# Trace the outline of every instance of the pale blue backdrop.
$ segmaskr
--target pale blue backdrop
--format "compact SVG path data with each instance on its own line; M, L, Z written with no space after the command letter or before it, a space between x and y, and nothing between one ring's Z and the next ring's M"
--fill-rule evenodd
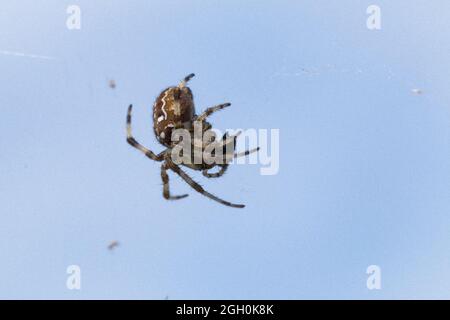
M99 1L21 1L2 0L0 10L0 298L31 298L84 299L99 298L168 299L450 298L450 34L450 1L371 1L192 1ZM233 166L221 180L207 180L197 173L192 175L210 191L230 201L247 203L245 210L226 208L197 194L178 178L171 174L173 193L190 193L190 197L175 203L162 199L159 164L148 160L125 143L125 110L131 102L135 107L135 136L156 151L162 150L153 137L151 126L151 105L159 91L192 71L198 76L191 83L198 109L230 100L234 106L210 118L217 128L280 128L280 172L273 176L260 176L259 165ZM366 287L366 267L375 264L382 269L382 289L369 291ZM82 271L82 287L80 291L66 289L67 265L79 265ZM373 3L381 7L381 30L366 29L366 8ZM66 29L67 7L73 3L81 8L81 30ZM106 246L115 239L121 244L111 253ZM107 86L111 78L118 84L114 90Z

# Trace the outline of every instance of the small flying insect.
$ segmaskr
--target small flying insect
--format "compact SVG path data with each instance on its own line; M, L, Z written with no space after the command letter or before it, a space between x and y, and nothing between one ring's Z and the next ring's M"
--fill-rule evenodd
M115 240L113 241L109 244L107 248L112 251L113 250L119 246L119 242Z
M116 88L116 84L115 80L111 79L110 81L109 79L108 85L111 89L115 89Z

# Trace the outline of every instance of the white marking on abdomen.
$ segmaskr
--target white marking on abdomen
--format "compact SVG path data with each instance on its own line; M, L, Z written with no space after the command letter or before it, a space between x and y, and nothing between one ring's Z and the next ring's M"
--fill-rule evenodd
M161 107L163 114L164 112L164 119L167 119L167 113L165 109L164 109L166 104L166 100L165 100L167 97L167 95L170 90L169 88L165 93L163 98L162 99L163 103L162 108Z

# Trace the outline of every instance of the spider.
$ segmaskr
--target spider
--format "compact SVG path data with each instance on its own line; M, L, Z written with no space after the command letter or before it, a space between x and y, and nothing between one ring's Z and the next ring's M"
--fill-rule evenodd
M179 165L171 157L173 148L181 143L177 141L173 141L172 136L173 131L180 128L188 130L190 136L194 137L194 126L201 125L202 134L206 132L212 128L211 124L205 120L215 112L230 106L230 103L225 103L207 108L201 115L196 115L195 110L192 91L187 87L187 83L194 77L194 74L189 74L176 86L169 87L161 92L157 98L153 106L153 125L154 133L159 143L163 145L166 149L158 154L156 154L141 144L133 137L131 125L132 104L128 108L126 121L127 131L127 142L133 147L139 150L149 158L155 161L162 162L161 169L161 177L163 184L163 197L168 200L176 200L184 198L189 194L177 195L170 195L168 170L173 171L195 190L203 195L224 205L236 208L242 208L246 206L242 204L234 204L224 200L206 191L185 172L180 168L180 164L191 169L201 171L204 176L208 178L216 178L222 176L228 168L230 161L234 158L245 156L251 153L259 150L259 147L251 150L247 150L239 153L235 153L236 138L240 133L230 136L227 132L219 142L225 154L221 161L217 161L210 163L204 161L196 162L192 161L194 155L189 155L187 161L185 157ZM203 153L210 143L201 142L201 150ZM213 174L208 171L216 166L220 169ZM225 147L230 147L233 154L226 153L229 149Z

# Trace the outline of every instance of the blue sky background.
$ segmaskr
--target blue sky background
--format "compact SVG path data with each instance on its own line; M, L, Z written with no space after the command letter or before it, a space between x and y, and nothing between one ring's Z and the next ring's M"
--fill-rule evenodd
M29 1L1 1L0 9L0 298L115 299L169 299L450 298L450 68L449 1L269 1ZM159 164L148 160L125 143L125 115L128 104L134 103L135 137L156 151L162 150L152 135L151 107L158 92L191 72L197 73L191 84L198 111L217 103L231 101L232 107L210 118L216 128L280 128L280 172L273 176L260 176L260 165L232 166L224 178L207 180L197 173L192 174L206 189L230 201L248 205L242 210L224 207L197 194L175 175L170 173L172 192L178 194L188 192L191 196L176 203L163 200ZM366 29L366 8L373 3L382 7L382 30L373 31ZM82 13L81 31L66 29L66 7L72 3L80 6ZM82 290L66 289L66 266L78 264L82 271ZM366 268L375 263L382 270L382 290L366 289ZM114 239L122 244L112 253L105 248ZM10 52L47 56L51 59L14 55ZM109 78L117 82L115 91L108 87ZM411 94L414 87L424 90L422 95Z

